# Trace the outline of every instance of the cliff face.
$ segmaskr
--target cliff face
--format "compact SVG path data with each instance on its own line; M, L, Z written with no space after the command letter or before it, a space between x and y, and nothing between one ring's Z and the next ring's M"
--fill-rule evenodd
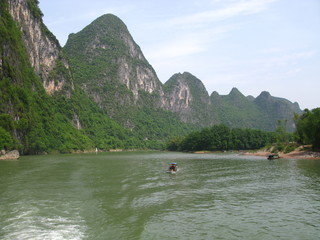
M166 96L168 100L168 104L167 109L171 111L176 112L180 117L182 121L197 124L201 126L206 126L215 123L215 116L211 109L211 104L209 96L207 91L202 82L197 78L191 74L187 72L183 73L184 74L179 73L174 75L165 83L164 87Z
M173 75L166 84L167 87L166 92L169 102L168 106L168 110L175 112L181 113L181 115L184 115L191 111L191 105L193 101L193 97L191 93L190 87L187 81L183 76L181 73Z
M43 23L41 10L38 8L36 0L8 0L9 6L9 11L14 20L19 23L23 35L23 39L26 49L27 49L30 62L35 71L41 78L45 89L48 94L52 94L56 91L60 91L67 85L73 89L73 85L71 79L71 74L69 71L69 65L67 60L62 55L59 43L52 33L49 31ZM61 68L65 68L62 72ZM51 76L53 73L54 77Z

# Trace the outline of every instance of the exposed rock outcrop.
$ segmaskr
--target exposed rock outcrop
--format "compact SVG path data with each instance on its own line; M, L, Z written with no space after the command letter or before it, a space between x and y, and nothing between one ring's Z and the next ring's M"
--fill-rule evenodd
M67 85L73 89L73 84L71 80L71 74L69 71L69 65L67 60L62 56L60 44L53 34L47 29L42 20L42 12L38 7L36 1L30 0L31 1L21 0L8 0L9 4L9 11L15 21L17 21L20 25L24 43L28 52L30 63L42 80L44 88L48 94L52 94L56 91L62 90ZM68 73L61 73L61 67L65 68ZM58 63L62 66L57 66ZM54 77L49 76L54 74Z
M0 160L14 160L19 159L20 156L19 151L15 150L14 150L7 152L5 150L1 150L0 153Z
M168 100L168 104L167 109L178 114L182 121L197 124L201 126L207 126L216 123L214 114L211 108L210 98L206 89L202 82L198 78L187 72L182 73L184 74L179 73L174 75L165 83L164 87L166 96Z

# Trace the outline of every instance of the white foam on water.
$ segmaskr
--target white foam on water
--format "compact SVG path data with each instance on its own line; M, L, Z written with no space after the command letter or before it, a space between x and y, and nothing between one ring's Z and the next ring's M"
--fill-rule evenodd
M40 209L36 207L27 207L25 206L21 207L20 205L20 209L14 209L12 217L8 218L5 222L2 230L1 237L2 240L47 240L81 240L85 238L86 227L83 219L79 215L73 216L40 216Z

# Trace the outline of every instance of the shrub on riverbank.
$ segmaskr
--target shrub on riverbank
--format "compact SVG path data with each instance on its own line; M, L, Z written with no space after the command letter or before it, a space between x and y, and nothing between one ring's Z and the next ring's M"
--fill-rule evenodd
M266 148L267 151L274 153L278 153L280 152L286 154L291 152L297 149L300 145L294 142L286 143L278 142Z

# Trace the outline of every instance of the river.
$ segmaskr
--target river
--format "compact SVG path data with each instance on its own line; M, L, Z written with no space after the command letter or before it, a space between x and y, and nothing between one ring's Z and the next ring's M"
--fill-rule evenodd
M16 161L0 161L0 240L77 240L88 239L92 240L139 239L149 240L178 239L215 239L224 240L240 239L253 240L286 239L290 240L319 239L320 233L320 160L281 159L269 161L262 157L244 156L233 154L196 154L161 152L122 152L114 153L25 156ZM175 174L166 174L167 164L173 161L179 164L179 171Z

